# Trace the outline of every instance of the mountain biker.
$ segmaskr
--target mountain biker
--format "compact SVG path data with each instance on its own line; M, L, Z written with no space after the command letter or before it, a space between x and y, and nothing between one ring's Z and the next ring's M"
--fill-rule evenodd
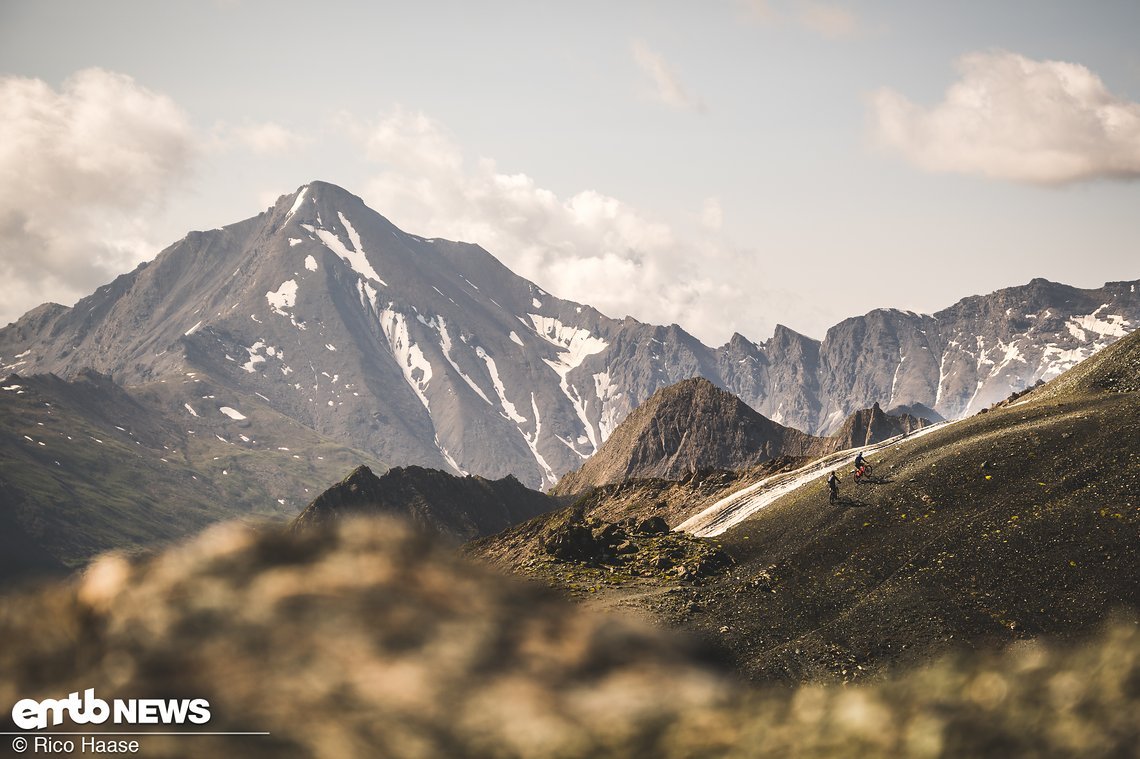
M830 490L829 502L833 503L837 502L839 498L838 488L840 480L837 474L837 470L833 470L827 480L827 484Z
M857 454L854 460L854 466L857 470L862 468L866 464L862 451L857 453Z

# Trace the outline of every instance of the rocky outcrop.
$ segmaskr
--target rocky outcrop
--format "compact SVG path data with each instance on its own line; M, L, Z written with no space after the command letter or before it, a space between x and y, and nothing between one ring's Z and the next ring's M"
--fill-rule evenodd
M818 442L817 438L775 423L759 414L738 398L702 378L691 378L659 391L631 414L614 432L601 449L578 470L564 477L553 491L560 494L578 493L593 487L635 479L657 478L678 480L700 471L715 469L744 469L781 456L803 456Z
M916 419L924 419L931 423L937 423L947 420L931 408L921 403L913 403L893 407L886 410L886 414L893 416L910 416Z
M916 418L908 414L889 414L883 411L876 402L871 408L858 411L849 416L837 432L825 439L825 443L815 448L812 452L818 455L871 445L899 435L908 434L931 424L929 420Z
M347 477L315 498L294 521L294 530L312 528L352 516L386 514L402 516L421 526L466 540L495 533L555 508L559 504L555 499L527 488L511 476L495 481L473 476L457 477L441 471L414 467L396 467L377 477L367 466L360 466Z
M713 542L694 537L686 533L673 533L665 520L659 516L643 518L628 517L614 523L588 516L579 508L571 508L550 518L543 527L537 540L541 551L559 562L578 563L596 567L605 567L624 576L699 582L704 578L721 571L732 565L733 559ZM472 552L478 554L478 546Z

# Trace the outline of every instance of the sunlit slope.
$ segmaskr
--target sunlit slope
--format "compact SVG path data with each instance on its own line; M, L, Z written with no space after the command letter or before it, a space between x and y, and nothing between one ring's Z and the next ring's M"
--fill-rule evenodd
M947 647L1006 641L1042 633L1073 634L1098 623L1110 609L1140 604L1140 393L1104 390L1110 377L1116 387L1134 387L1138 336L1131 336L1066 377L1026 397L1026 402L976 416L903 445L876 460L878 481L858 488L845 477L840 507L829 506L823 479L789 494L721 537L741 563L732 576L696 593L698 610L679 613L679 621L726 642L753 675L797 678L829 674L850 679L889 662L923 657Z

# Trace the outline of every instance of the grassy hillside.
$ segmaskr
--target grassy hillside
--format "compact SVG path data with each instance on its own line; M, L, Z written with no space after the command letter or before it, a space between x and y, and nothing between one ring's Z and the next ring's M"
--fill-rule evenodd
M1140 605L1140 393L1134 391L1140 371L1140 335L1133 335L1054 382L1010 404L898 444L871 458L877 469L874 481L857 487L845 475L838 507L829 505L823 478L785 495L716 539L737 562L728 571L694 582L671 576L659 578L660 592L646 592L643 578L625 582L612 574L589 594L591 604L634 607L722 646L739 669L753 678L798 681L817 679L853 680L957 648L991 647L1044 634L1062 638L1084 634L1118 608L1134 613ZM610 514L633 503L620 487L594 494L593 514ZM680 502L656 506L660 513L693 508L693 493L661 493ZM555 585L568 574L533 562L523 569ZM478 553L502 560L502 552L480 547Z
M1140 397L1131 394L1007 408L969 419L898 448L891 458L877 461L878 481L858 488L846 482L840 507L829 506L822 481L793 492L719 538L739 564L730 576L684 596L693 603L666 611L672 621L725 643L745 670L755 676L796 679L830 676L851 679L890 663L922 658L951 647L997 644L1041 634L1073 635L1101 622L1108 610L1140 604L1140 428Z
M276 419L255 429L274 431L271 437L255 438L251 428L241 428L252 438L248 444L233 430L222 427L228 417L177 419L163 412L162 388L130 394L95 375L72 383L48 376L7 380L0 397L0 513L20 527L35 546L66 565L79 566L96 553L107 549L147 547L194 532L212 522L241 515L282 520L295 516L310 498L362 462L382 466L361 452L331 442L291 421ZM274 413L267 409L249 410L250 420Z

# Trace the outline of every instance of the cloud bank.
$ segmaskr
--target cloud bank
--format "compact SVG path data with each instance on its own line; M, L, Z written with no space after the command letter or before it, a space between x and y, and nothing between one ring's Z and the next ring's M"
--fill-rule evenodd
M1082 65L1051 60L1037 61L1007 51L971 53L956 63L961 78L948 89L941 103L927 109L892 90L883 88L870 98L875 135L882 145L898 151L914 165L929 171L971 174L1040 185L1056 185L1103 178L1140 179L1140 104L1114 96L1097 75Z
M147 237L146 215L159 207L170 191L186 177L198 148L186 115L171 99L142 87L128 76L94 68L77 72L57 91L42 80L10 76L0 78L0 174L7 180L0 184L0 277L5 283L5 302L0 305L0 322L6 323L45 300L72 302L156 252Z
M343 120L370 160L384 168L362 188L366 203L409 232L479 243L511 269L561 297L587 303L618 319L628 314L651 323L678 323L707 343L723 343L735 329L753 336L774 326L764 315L785 304L798 314L804 310L766 291L758 257L732 250L712 233L723 223L723 210L715 197L692 209L692 226L709 230L697 240L685 238L676 228L594 188L561 198L524 173L503 173L490 158L469 164L444 127L423 113L399 109L371 124Z

